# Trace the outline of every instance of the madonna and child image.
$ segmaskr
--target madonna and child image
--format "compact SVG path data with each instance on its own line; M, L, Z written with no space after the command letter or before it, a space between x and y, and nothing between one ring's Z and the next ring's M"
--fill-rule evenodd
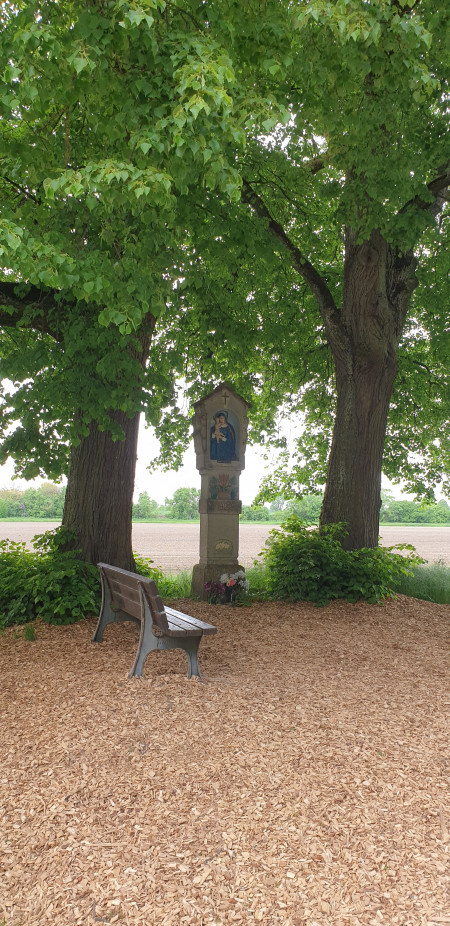
M232 424L229 413L224 410L218 410L213 417L214 423L210 429L210 459L216 461L223 463L230 463L239 459L236 450L236 427Z

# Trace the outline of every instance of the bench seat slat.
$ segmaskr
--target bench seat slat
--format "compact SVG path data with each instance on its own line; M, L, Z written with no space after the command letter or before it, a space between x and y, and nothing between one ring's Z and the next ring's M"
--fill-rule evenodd
M197 628L204 634L213 634L217 633L217 628L196 618L193 618L188 615L166 606L165 610L170 624L173 620L174 623L180 620L180 627L184 624L188 627Z
M170 614L167 614L168 624L168 634L172 636L195 636L201 637L203 633L201 629L179 618L172 618Z

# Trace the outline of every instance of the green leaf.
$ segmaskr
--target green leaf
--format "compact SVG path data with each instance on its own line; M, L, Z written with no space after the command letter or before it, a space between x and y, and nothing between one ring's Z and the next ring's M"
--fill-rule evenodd
M84 58L78 57L76 57L72 59L72 63L77 73L78 74L88 66L88 60Z

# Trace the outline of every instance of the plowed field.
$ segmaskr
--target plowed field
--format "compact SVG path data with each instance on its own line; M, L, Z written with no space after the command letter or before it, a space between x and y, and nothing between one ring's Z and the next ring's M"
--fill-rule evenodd
M178 572L184 569L190 569L199 560L199 523L176 524L164 521L164 523L134 523L133 528L133 547L135 551L152 559L156 565L167 572ZM399 543L412 543L420 555L431 563L441 559L450 566L450 527L423 527L417 528L400 525L393 527L383 527L381 533L383 545L388 546ZM240 563L246 567L251 566L263 547L271 528L266 525L250 524L240 524ZM18 541L24 541L30 544L33 537L57 526L57 522L19 522L0 522L0 540L7 538Z

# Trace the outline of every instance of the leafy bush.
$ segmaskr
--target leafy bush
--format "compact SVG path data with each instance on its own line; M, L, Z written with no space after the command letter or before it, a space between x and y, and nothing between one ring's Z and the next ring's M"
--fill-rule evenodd
M38 617L47 623L58 624L70 624L84 618L87 613L97 613L100 602L100 586L97 568L80 560L76 551L68 551L64 548L74 535L62 527L33 538L34 551L27 550L24 543L17 543L6 540L0 543L0 628L28 622Z
M36 571L35 554L26 550L25 544L6 540L0 543L0 627L4 627L19 623L26 623L34 617L32 581Z
M34 551L27 550L25 543L6 540L0 543L0 629L19 624L27 624L39 617L45 622L53 624L70 624L84 618L87 614L100 612L101 589L98 568L79 559L79 551L65 549L75 539L75 535L63 527L33 537ZM165 597L187 597L190 593L190 573L165 577L150 559L134 554L136 570L141 574L156 580L161 595ZM27 638L32 639L30 627Z
M163 576L162 572L159 568L154 566L152 560L137 553L133 553L136 568L136 572L143 576L151 578L159 585Z
M356 601L363 598L373 603L394 594L394 583L402 575L411 574L412 567L424 561L412 553L415 548L405 544L395 547L345 551L341 544L345 531L344 524L330 525L321 530L308 528L295 514L282 525L282 531L275 530L270 533L263 555L267 569L268 597L279 599L312 601L321 607L333 599L343 598L350 601ZM410 551L408 557L392 552L394 549Z

